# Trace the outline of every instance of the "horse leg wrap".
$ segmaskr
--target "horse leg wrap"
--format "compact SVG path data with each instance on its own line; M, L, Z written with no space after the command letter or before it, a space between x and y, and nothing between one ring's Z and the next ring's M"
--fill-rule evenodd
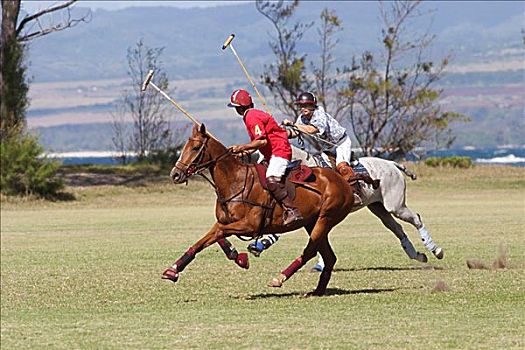
M431 237L428 232L424 226L423 226L418 230L420 234L420 235L425 246L429 251L433 252L437 249L439 248L433 241Z
M218 240L217 242L229 260L234 260L238 257L238 253L235 247L227 240L223 238L223 239Z
M182 272L187 265L195 258L195 254L196 254L194 247L190 247L184 254L182 257L177 260L173 266L173 267L177 269L178 272Z
M265 238L262 239L261 242L263 245L264 249L268 249L269 247L275 243L276 243L279 238L278 236L274 234L270 234Z
M416 259L417 255L416 249L414 247L412 243L408 238L407 236L404 236L402 240L401 239L401 244L405 252L411 260L412 259Z
M288 279L298 270L303 266L304 266L305 263L302 256L301 256L296 259L284 270L282 272L283 275L287 277L285 278Z
M238 266L247 269L249 268L249 264L248 257L247 253L239 253L233 245L228 240L223 238L223 239L218 240L217 242L229 260L234 260Z

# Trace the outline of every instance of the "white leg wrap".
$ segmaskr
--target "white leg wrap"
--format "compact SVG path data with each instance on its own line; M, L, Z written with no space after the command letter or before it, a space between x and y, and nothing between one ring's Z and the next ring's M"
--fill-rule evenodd
M405 252L411 260L412 259L416 259L417 255L417 253L413 245L406 235L401 241L401 244Z
M429 251L434 252L438 247L433 241L431 237L428 232L424 226L422 226L419 230L422 240L425 246Z
M266 236L266 238L271 242L269 243L273 244L280 238L277 235L273 234Z
M323 268L323 270L325 265L322 257L319 253L318 256L318 260L317 264Z

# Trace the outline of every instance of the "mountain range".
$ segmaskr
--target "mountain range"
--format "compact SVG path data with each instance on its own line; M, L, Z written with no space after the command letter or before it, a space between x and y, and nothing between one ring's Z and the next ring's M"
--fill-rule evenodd
M230 33L236 33L235 47L247 66L257 72L273 57L267 41L276 34L269 21L258 12L254 4L241 2L239 5L184 9L172 7L134 7L113 11L99 9L92 12L92 20L65 31L55 33L32 42L30 49L31 71L35 82L73 80L90 80L122 77L126 75L126 50L141 38L151 47L165 47L163 60L170 79L184 79L236 75L239 69L229 53L222 52L221 45ZM450 52L455 58L455 64L472 61L488 52L523 46L520 30L524 27L524 2L486 1L424 2L421 7L422 16L413 22L412 30L416 33L428 30L437 35L432 49L436 56ZM352 55L357 55L366 50L374 51L379 47L380 27L378 3L370 1L302 1L293 20L319 22L319 15L324 8L334 11L341 20L343 29L337 36L339 41L335 54L340 64L347 63ZM315 59L318 51L318 36L314 28L310 28L297 50ZM79 15L86 12L87 8L75 7L72 15Z

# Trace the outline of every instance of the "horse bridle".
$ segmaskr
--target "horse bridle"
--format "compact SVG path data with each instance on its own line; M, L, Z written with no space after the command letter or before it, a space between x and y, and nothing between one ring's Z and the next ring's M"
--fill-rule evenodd
M208 162L200 164L205 154L204 150L205 150L207 144L208 138L205 138L203 142L201 139L195 138L188 138L192 141L201 142L201 144L197 153L193 159L187 164L178 159L174 167L182 173L184 173L186 177L190 177L203 171L206 167ZM206 164L206 166L202 165ZM179 166L182 165L183 167Z
M194 175L200 175L209 180L201 173L211 165L215 163L231 153L228 149L217 157L206 162L201 163L203 160L209 137L206 137L203 142L198 138L191 138L190 136L189 140L198 142L202 142L197 153L191 162L187 164L179 160L176 163L174 167L181 172L188 178ZM179 165L180 163L184 168Z

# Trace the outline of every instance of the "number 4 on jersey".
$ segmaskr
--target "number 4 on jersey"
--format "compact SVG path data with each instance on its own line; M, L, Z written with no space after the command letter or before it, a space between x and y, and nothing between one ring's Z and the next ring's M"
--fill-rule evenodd
M254 130L254 134L258 136L261 136L262 134L262 132L259 126L260 125L255 125Z

